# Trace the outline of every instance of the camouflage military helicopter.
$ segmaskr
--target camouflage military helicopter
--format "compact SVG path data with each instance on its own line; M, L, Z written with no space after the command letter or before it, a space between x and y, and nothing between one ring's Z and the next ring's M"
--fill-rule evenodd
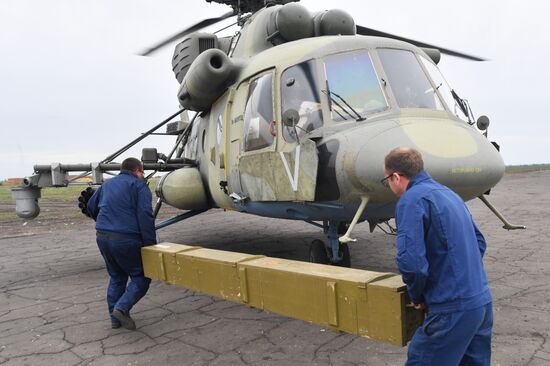
M175 48L172 67L180 87L178 94L181 110L100 163L71 165L55 164L35 167L35 174L14 190L20 217L35 217L39 211L37 203L41 187L67 185L69 171L90 171L96 184L103 182L103 172L121 169L112 160L138 141L180 115L182 120L168 124L167 132L177 136L173 150L167 155L157 153L156 149L144 149L142 159L147 170L169 171L158 183L155 215L163 202L186 212L157 225L161 228L215 207L268 217L302 220L322 228L328 241L315 240L310 246L310 261L350 266L349 243L356 223L367 221L371 230L386 222L389 232L396 232L387 222L393 217L396 199L382 183L384 155L397 146L413 146L423 154L426 169L434 178L453 189L466 201L479 197L503 222L506 229L525 228L509 223L487 200L485 195L503 177L504 167L498 145L487 138L488 118L482 115L476 122L469 104L451 88L437 67L441 53L473 60L480 58L357 25L349 14L341 10L329 10L313 14L295 1L273 0L206 0L231 5L232 11L219 17L204 20L147 50L144 56L175 40L184 38ZM230 38L196 31L236 15L240 30ZM188 110L196 113L192 119L186 118Z

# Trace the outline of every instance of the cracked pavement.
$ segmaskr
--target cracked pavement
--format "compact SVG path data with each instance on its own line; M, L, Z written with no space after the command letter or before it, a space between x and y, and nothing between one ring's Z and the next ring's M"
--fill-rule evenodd
M218 299L154 281L146 297L131 311L139 329L133 331L110 329L105 294L108 277L94 239L93 222L83 217L60 215L60 222L49 222L14 220L0 225L0 365L339 365L402 365L406 358L406 349L362 338ZM550 267L550 230L547 222L550 210L550 171L508 175L493 191L488 198L511 222L528 225L527 231L508 231L501 229L502 225L479 200L469 203L473 216L489 242L485 262L494 299L493 365L550 365ZM306 223L287 220L274 220L219 210L214 210L159 231L159 240L292 259L307 260L309 241L324 238L320 230ZM396 271L394 239L377 230L372 234L365 223L358 226L354 235L359 241L351 245L352 267L381 271ZM79 210L75 207L56 205L58 210Z

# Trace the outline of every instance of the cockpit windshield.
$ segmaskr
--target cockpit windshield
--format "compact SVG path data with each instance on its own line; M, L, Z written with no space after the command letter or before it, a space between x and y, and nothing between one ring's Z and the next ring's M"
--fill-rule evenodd
M440 110L444 110L441 102L438 96L420 65L414 53L410 51L395 49L378 49L377 51L388 80L388 81L397 103L400 108L422 108Z
M452 91L436 66L422 55L418 56L410 50L381 48L376 50L383 70L377 70L367 49L339 53L326 56L320 60L310 60L290 67L281 74L281 114L293 109L300 118L293 126L282 125L284 141L291 142L323 126L323 103L327 101L331 119L336 122L353 120L361 121L373 114L388 110L389 106L385 88L399 108L417 108L437 110L445 110L443 100L454 115L466 121L468 118L458 104L460 100ZM321 81L323 70L327 81ZM320 98L324 94L326 98Z
M327 81L327 90L323 91L329 98L332 102L330 107L333 121L340 121L352 119L359 119L356 117L365 117L370 114L382 111L388 109L388 104L382 91L379 79L377 75L370 57L367 50L360 50L332 55L325 57L324 62Z

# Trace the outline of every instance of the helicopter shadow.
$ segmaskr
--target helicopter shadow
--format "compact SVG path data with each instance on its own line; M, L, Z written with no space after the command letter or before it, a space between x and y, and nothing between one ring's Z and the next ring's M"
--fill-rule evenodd
M326 240L322 230L302 221L266 218L234 212L225 212L221 210L212 210L161 230L157 232L159 242L167 242L199 246L206 248L214 249L302 261L309 261L309 246L314 239ZM370 233L367 224L359 224L356 229L353 236L358 241L350 244L350 249L353 268L384 272L396 272L394 238L379 231Z

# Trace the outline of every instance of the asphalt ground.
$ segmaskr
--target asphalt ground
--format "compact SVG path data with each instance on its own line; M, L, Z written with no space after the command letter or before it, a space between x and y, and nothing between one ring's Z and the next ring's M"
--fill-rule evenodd
M319 365L403 365L407 349L343 333L337 333L319 326L236 304L154 281L148 294L134 309L132 314L138 326L136 331L110 329L105 299L108 276L95 242L93 222L79 215L72 204L42 204L43 216L31 221L2 217L0 224L0 365ZM547 341L550 333L550 171L509 175L494 189L489 198L510 221L528 225L525 231L507 231L479 200L469 203L473 216L489 242L485 262L494 299L493 365L550 365L550 345ZM159 231L160 240L292 259L307 260L308 246L313 239L324 239L320 230L306 223L287 220L274 220L219 210L213 210ZM396 271L394 238L376 230L371 234L363 223L353 232L358 242L351 245L352 267L380 271Z

